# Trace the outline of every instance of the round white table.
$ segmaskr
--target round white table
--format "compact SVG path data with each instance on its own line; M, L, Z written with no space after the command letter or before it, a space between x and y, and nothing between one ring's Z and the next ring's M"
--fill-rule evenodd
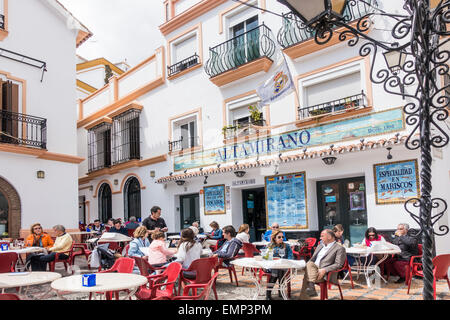
M10 249L6 251L0 251L0 255L2 253L10 252L14 252L18 254L24 254L42 252L46 252L46 249L41 247L33 247L15 248L10 247Z
M125 300L134 295L141 285L145 285L148 281L145 276L129 273L96 273L96 285L91 287L86 287L82 285L82 275L75 275L59 279L52 282L51 286L56 292L59 298L64 299L61 293L92 293L95 300L96 297L96 293L104 293L110 291L130 290L128 294L124 299Z
M374 280L374 285L379 288L381 283L380 279L387 283L386 279L381 275L379 265L387 259L389 255L392 255L401 253L401 250L396 248L377 250L373 250L368 247L351 247L346 249L346 253L355 257L356 265L351 266L351 270L357 271L358 277L361 272L363 273L366 279L367 286L370 288L372 285L372 280ZM373 259L374 255L382 255L381 259L380 259L374 264L372 264ZM362 261L361 257L365 257L364 261ZM347 273L343 280L347 277L348 273Z
M288 300L287 289L288 283L291 282L298 273L298 270L301 270L305 268L306 264L304 260L291 260L287 259L265 260L260 256L256 257L250 258L241 258L233 260L230 263L234 265L243 267L248 268L278 269L286 269L290 272L285 272L284 276L279 281L279 289L271 288L272 291L276 290L280 290L284 300ZM256 291L252 300L256 300L260 294L264 294L267 289L265 286L262 286L257 273L250 272L251 280L255 283Z
M61 274L54 272L18 272L14 273L0 273L0 287L3 293L5 288L19 288L18 294L23 298L27 299L26 295L28 292L28 287L33 285L37 285L46 283L51 282L57 279L61 278ZM34 298L44 299L50 291L49 289L48 291L39 296ZM26 287L25 293L21 294L21 287Z

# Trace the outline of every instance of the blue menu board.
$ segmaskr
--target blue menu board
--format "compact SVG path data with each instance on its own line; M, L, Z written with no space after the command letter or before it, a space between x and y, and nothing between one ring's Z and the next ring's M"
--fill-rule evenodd
M308 228L306 195L305 172L296 173L265 177L266 204L266 217L267 227L271 226L276 221L282 229L304 229Z
M212 186L204 187L204 201L205 215L218 214L226 214L225 203L226 203L225 198L225 185L218 185L216 186Z
M420 192L417 160L410 160L395 162L375 164L374 169L375 186L376 204L387 204L402 203L411 198L419 197Z

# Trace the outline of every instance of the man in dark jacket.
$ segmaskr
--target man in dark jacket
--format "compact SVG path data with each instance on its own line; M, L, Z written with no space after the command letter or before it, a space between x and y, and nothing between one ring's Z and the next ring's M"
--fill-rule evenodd
M213 256L224 259L223 260L224 265L228 267L232 258L236 256L243 245L239 239L235 238L236 234L236 231L233 226L229 225L222 228L224 239L226 240L222 246L218 250L213 253Z
M411 256L415 256L419 254L418 247L418 243L417 239L407 234L409 230L409 225L405 223L399 224L395 233L395 237L392 242L393 244L397 245L401 249L401 253L396 255L394 258L386 262L387 266L392 272L400 277L395 283L401 283L405 281L406 273L406 267L409 263Z
M117 219L115 220L114 221L114 227L109 230L109 232L121 233L122 234L126 236L128 236L128 232L126 228L122 226L121 221Z

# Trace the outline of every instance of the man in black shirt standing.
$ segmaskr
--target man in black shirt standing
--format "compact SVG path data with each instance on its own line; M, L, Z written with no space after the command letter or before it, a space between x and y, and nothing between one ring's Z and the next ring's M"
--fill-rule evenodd
M144 220L142 224L150 231L150 233L158 232L159 231L163 232L167 232L168 230L167 226L163 218L160 218L161 214L161 208L157 206L153 206L151 209L151 215L145 219Z

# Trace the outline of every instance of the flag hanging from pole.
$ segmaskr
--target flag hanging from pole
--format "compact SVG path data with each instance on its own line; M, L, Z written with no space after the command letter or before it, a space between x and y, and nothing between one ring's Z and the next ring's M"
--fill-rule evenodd
M283 58L276 68L272 76L256 88L257 93L261 99L260 105L270 104L280 99L288 94L294 90L294 82L291 74L288 67L286 60L283 54Z

